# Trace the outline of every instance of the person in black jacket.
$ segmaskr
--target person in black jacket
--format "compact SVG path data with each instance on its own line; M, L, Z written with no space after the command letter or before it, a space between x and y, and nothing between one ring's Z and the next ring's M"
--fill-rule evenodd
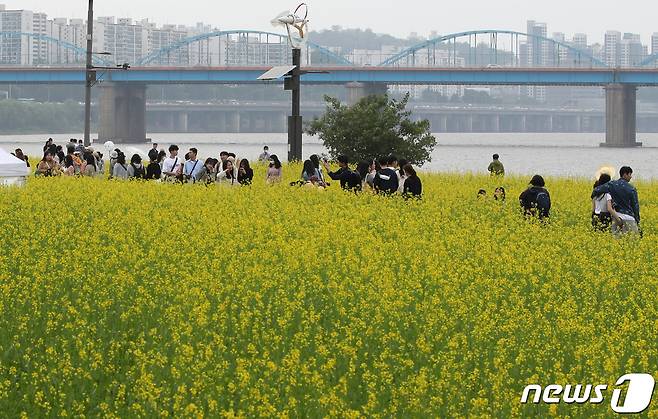
M341 155L337 159L339 166L339 170L331 173L329 163L325 161L324 164L328 174L331 179L340 181L341 187L346 190L352 190L356 191L361 190L361 176L356 172L349 169L347 156Z
M250 168L249 160L245 159L242 159L239 164L238 177L238 182L242 185L249 185L252 183L254 174L253 169Z
M145 179L150 180L160 180L162 173L160 164L166 155L163 149L156 155L152 155L154 154L149 152L150 156L149 157L150 161L146 168L146 174Z
M536 216L542 221L550 216L551 202L549 193L545 188L545 182L542 176L536 175L530 180L530 187L520 195L519 200L522 209L526 216Z
M420 199L422 196L422 183L415 170L411 164L407 164L402 168L406 176L403 187L403 197L408 199L409 198L415 198Z
M393 156L381 158L380 161L381 168L376 175L373 183L375 191L380 194L391 195L398 191L399 183L398 174L394 167L395 162L397 162L397 158Z

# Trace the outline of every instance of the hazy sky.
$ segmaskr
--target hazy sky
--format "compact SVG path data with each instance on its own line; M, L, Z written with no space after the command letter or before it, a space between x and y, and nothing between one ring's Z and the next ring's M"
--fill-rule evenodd
M321 29L336 25L347 27L371 28L376 32L383 32L406 38L412 31L426 37L434 30L441 34L458 32L475 29L505 29L525 31L525 21L531 19L548 23L549 36L552 32L564 32L569 36L576 32L586 32L593 42L602 42L605 30L610 29L641 34L644 42L648 42L650 35L658 30L658 3L653 0L537 0L455 0L451 1L409 0L400 1L384 0L317 0L309 2L312 29ZM193 24L200 21L224 29L250 29L273 30L268 21L282 11L295 7L299 0L213 0L167 0L163 1L143 0L95 0L96 16L130 17L137 19L147 18L157 23ZM10 9L19 8L45 12L51 17L85 17L88 0L2 0Z

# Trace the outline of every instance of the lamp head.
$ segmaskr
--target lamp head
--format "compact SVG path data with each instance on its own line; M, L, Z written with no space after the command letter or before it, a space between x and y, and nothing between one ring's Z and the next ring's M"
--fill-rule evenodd
M305 3L301 3L293 12L286 11L279 14L276 18L271 21L272 25L276 27L285 27L288 34L288 38L289 42L293 48L302 48L306 43L308 32L308 7Z

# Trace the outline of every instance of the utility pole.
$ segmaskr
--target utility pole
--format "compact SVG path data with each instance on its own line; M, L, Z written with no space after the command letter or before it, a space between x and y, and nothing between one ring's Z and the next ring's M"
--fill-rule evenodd
M96 73L92 65L93 43L93 0L89 0L88 10L87 33L86 67L85 106L85 121L84 144L86 147L91 145L90 133L91 117L91 92L92 86L96 79Z

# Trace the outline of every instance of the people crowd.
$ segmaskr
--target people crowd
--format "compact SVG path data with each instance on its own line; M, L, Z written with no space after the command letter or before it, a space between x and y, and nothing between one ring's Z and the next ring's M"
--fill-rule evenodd
M179 156L179 147L175 145L168 146L167 152L159 148L156 142L148 152L148 164L144 164L139 154L134 154L129 158L118 148L111 150L107 175L102 153L91 147L84 147L81 141L73 139L63 147L55 144L50 137L43 148L43 157L36 167L36 176L75 176L96 177L105 176L115 179L138 179L177 183L220 184L230 186L249 186L254 180L254 172L248 159L238 159L234 153L222 151L217 159L209 157L202 161L196 148L190 148L184 156ZM333 172L327 157L314 154L304 161L299 179L290 185L321 189L329 187L332 181L338 182L341 188L353 192L370 191L383 196L400 195L407 199L412 198L420 199L423 194L422 182L413 166L404 159L389 155L357 163L353 170L348 157L341 155L335 160L339 168ZM628 234L642 234L640 226L640 207L637 191L631 183L633 170L625 165L619 172L620 178L614 181L608 173L601 174L594 185L591 197L591 227L597 231L609 231L616 237ZM541 175L534 175L530 181L527 189L519 195L519 205L524 216L548 222L551 212L551 198L544 179ZM283 176L283 166L278 157L265 146L258 160L267 164L264 181L269 184L281 183ZM487 168L492 177L501 178L505 177L505 170L498 154L494 154L492 163ZM506 189L500 185L493 193L493 200L504 202L506 198ZM29 159L18 149L12 154L29 164ZM487 190L479 189L477 199L487 199Z
M106 172L103 154L91 147L84 147L81 142L73 139L64 147L55 144L51 138L43 146L44 154L36 169L36 176L70 176L107 177L118 180L129 179L155 180L164 182L214 184L233 186L245 186L254 182L254 171L248 159L238 159L236 154L226 151L221 152L218 159L209 157L202 161L197 148L191 147L184 156L179 155L180 148L176 145L170 145L165 152L155 142L147 153L149 161L146 165L139 153L129 157L118 147L109 152L109 164ZM422 194L422 183L413 166L403 159L391 156L360 162L353 170L346 156L337 157L338 170L332 171L328 158L314 154L304 161L303 170L298 181L292 184L322 189L330 186L330 181L337 181L343 189L355 192L369 190L382 195L399 194L406 198L420 198ZM269 184L281 183L283 177L283 166L278 156L269 152L266 145L257 160L267 163L264 181Z

